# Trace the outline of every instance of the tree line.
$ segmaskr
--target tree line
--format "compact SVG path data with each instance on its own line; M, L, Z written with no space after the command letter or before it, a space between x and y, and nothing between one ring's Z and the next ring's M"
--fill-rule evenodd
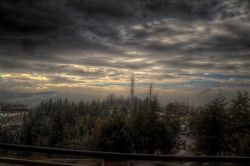
M11 129L0 129L0 142L42 146L69 148L90 150L116 152L139 153L154 153L173 154L176 146L176 142L180 132L183 117L189 116L188 120L191 131L190 135L195 141L195 147L194 152L200 152L207 155L223 155L250 156L250 99L247 92L238 92L235 98L229 101L220 93L214 100L203 106L195 108L190 108L184 104L176 103L170 103L165 106L160 105L157 96L150 98L141 99L134 97L131 106L131 100L111 95L104 100L99 100L72 102L66 99L50 99L42 102L36 107L23 116L23 122L21 126L15 130Z
M129 99L125 99L122 97L118 97L111 95L102 101L98 100L74 102L64 99L51 100L42 101L35 109L24 115L23 119L23 123L19 130L15 140L11 139L7 136L2 137L2 142L15 143L30 145L56 147L70 148L103 151L137 153L168 153L173 149L179 129L179 123L177 119L173 119L166 117L159 117L158 112L162 109L155 95L152 100L148 98L144 99L134 98L132 107Z

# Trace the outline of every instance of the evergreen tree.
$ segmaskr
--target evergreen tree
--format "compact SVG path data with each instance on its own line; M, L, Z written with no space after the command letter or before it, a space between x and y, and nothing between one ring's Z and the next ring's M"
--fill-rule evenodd
M229 116L230 120L230 129L231 147L232 153L239 155L247 155L250 149L247 148L249 148L250 140L249 141L250 135L250 105L249 101L250 99L247 92L238 92L237 98L233 100L232 99L232 104L230 110Z
M32 145L32 130L31 132L32 128L30 127L32 127L27 114L25 114L23 118L23 124L21 130L21 136L20 140L22 144L28 145Z
M63 137L64 133L63 135L64 130L62 122L62 117L61 112L62 111L58 110L52 119L51 126L52 124L51 128L52 126L51 134L49 140L49 145L52 147L57 146L61 146L63 142Z
M226 144L225 128L226 110L226 104L225 99L223 96L219 95L219 96L207 105L197 118L197 120L195 126L196 139L197 143L197 148L198 150L203 152L208 155L222 155L222 154L225 150L227 145Z
M124 117L125 116L124 114L119 112L115 112L112 116L106 119L99 119L96 123L95 127L93 130L93 135L90 139L95 140L94 145L96 149L97 150L115 152L131 152L131 141L130 132L126 121Z

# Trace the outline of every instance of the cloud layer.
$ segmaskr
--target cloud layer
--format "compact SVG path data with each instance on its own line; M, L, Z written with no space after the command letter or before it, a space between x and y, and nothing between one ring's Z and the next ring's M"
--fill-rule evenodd
M220 88L229 91L240 89L249 89L250 85L250 17L249 13L250 5L249 0L212 0L202 1L196 0L192 1L186 0L176 1L152 0L112 0L108 1L94 0L45 0L41 1L31 0L1 0L0 5L0 51L0 65L2 73L1 84L4 89L21 92L54 91L76 92L78 88L84 90L97 88L106 94L111 92L124 94L129 84L129 77L134 71L138 87L146 89L145 84L153 82L155 88L171 96L170 92L180 96L189 95L191 90L196 95L207 89L216 89ZM98 92L92 91L88 92L98 96Z

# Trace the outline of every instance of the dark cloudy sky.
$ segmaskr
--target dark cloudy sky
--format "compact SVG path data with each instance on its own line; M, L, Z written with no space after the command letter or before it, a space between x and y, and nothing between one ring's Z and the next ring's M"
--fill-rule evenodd
M71 97L89 98L102 97L111 93L128 95L129 81L132 73L136 74L136 93L140 96L146 96L148 83L152 82L162 101L179 99L184 100L188 97L194 100L206 100L220 90L227 95L234 93L238 90L248 90L250 86L250 4L249 0L106 0L0 0L0 52L1 88L2 92L10 96L19 97L23 95L30 96L58 94Z

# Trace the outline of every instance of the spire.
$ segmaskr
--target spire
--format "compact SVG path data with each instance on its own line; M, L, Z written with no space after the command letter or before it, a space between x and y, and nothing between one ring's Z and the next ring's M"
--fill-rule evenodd
M149 88L149 99L151 102L152 98L153 85L154 84L150 83Z
M130 98L130 107L129 105L130 109L129 108L130 112L133 108L134 100L134 91L135 81L134 72L131 77L131 85Z
M132 101L134 97L134 87L135 83L134 72L131 77L131 86L130 99Z

